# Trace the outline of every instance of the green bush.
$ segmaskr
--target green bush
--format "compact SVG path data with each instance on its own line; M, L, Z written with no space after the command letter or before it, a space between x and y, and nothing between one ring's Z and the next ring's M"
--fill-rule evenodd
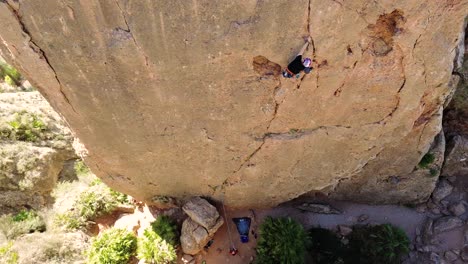
M46 225L42 217L38 215L35 211L23 211L15 215L4 215L0 217L0 231L9 239L13 239L21 235L29 233L38 232L44 232L46 229Z
M431 163L432 164L435 160L435 155L429 152L427 152L422 158L418 165L420 168L427 169Z
M60 227L61 227L67 231L71 231L86 228L87 226L87 222L88 220L74 212L75 211L69 211L62 214L58 214L56 215L54 220L54 224Z
M68 231L85 228L88 226L88 221L96 219L96 218L110 213L119 205L127 202L128 200L127 195L112 190L100 181L93 181L91 186L88 190L81 193L75 201L73 205L73 210L68 211L65 213L56 215L54 223Z
M144 231L143 237L139 238L138 241L137 255L139 259L143 260L147 263L168 264L172 263L176 263L177 257L176 250L173 245L166 241L157 234L152 228L149 228Z
M86 191L81 194L78 199L75 203L75 210L77 210L80 216L84 217L86 219L93 219L111 212L118 204L111 198L113 197L106 193L101 193L90 191Z
M47 126L39 119L37 115L23 111L15 114L15 119L7 123L10 126L11 130L6 134L2 131L2 137L7 137L13 140L23 141L34 142L43 137L45 131L48 130Z
M350 253L348 259L350 263L373 264L377 263L382 264L396 264L400 263L400 259L409 252L409 248L410 242L405 232L401 229L388 224L382 224L384 225L368 226L358 226L353 228L353 232L349 236L349 247Z
M137 239L134 234L128 231L123 229L112 228L105 231L97 237L92 240L90 248L88 252L88 263L93 264L127 264L134 255L137 247Z
M179 234L177 224L172 219L167 216L163 215L159 215L155 221L151 223L152 230L165 241L171 245L175 247L179 244Z
M12 250L13 242L9 241L11 242L9 242L2 246L0 246L0 261L1 263L10 264L17 264L19 259L18 253Z
M342 243L340 239L335 233L327 229L321 228L313 228L308 231L309 242L308 247L308 251L312 261L316 264L334 264L343 263L346 258L346 248Z
M16 69L9 65L5 63L1 63L0 61L0 77L6 81L9 85L16 86L20 85L21 77L21 75Z
M76 175L82 175L90 173L90 171L89 167L86 166L82 160L77 160L74 164L74 168ZM91 184L91 186L94 185L94 180ZM98 178L97 180L99 180Z
M257 255L256 264L276 264L280 263L285 264L305 263L305 252L307 240L307 237L303 227L298 223L290 218L279 218L275 219L270 217L267 217L260 227L259 237L256 251Z

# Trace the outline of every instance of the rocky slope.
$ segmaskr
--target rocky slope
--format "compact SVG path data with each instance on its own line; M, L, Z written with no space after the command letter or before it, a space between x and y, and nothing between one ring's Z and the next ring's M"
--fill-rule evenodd
M38 209L47 203L50 198L50 193L55 186L65 161L77 157L72 146L73 138L69 130L58 115L38 92L17 92L15 93L0 93L0 212L5 213L12 210L18 210L23 207Z
M210 196L236 207L273 205L312 191L330 193L336 197L375 202L416 202L429 197L437 177L428 177L428 173L412 173L418 163L430 148L441 127L442 108L449 99L458 78L451 74L460 58L468 4L467 0L425 1L339 1L299 0L292 4L288 1L196 1L172 2L162 1L136 2L120 0L52 1L9 0L0 2L0 54L16 66L68 121L90 153L86 160L96 174L112 187L142 200L199 195ZM314 39L306 54L316 60L314 72L297 80L278 77L279 69L294 57L307 35Z

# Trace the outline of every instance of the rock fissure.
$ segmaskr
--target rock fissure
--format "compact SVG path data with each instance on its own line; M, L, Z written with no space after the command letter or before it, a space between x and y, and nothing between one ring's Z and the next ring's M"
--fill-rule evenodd
M29 31L26 27L26 26L22 20L20 14L19 15L20 9L20 2L18 2L18 8L16 9L7 1L3 3L5 3L16 19L20 26L23 32L28 38L29 45L33 51L39 55L46 63L52 71L57 82L59 86L59 91L60 93L63 97L66 103L71 107L72 111L76 114L78 114L68 97L65 93L63 89L63 86L61 82L58 77L57 73L53 66L51 64L46 54L34 41L31 36Z
M342 182L352 179L355 176L364 170L372 161L377 159L381 154L384 151L385 147L381 147L383 148L377 153L366 161L363 165L351 172L349 176L347 177L340 178L337 183L333 186L333 190L331 192L337 191L336 190ZM375 146L374 146L368 150L371 150L375 148Z
M121 29L127 32L129 34L138 50L139 50L145 59L145 66L148 67L149 65L149 60L148 56L144 53L141 47L136 40L132 33L126 16L124 10L123 10L118 2L118 0L115 0L115 2L117 6L121 13L123 19L126 26L126 29Z

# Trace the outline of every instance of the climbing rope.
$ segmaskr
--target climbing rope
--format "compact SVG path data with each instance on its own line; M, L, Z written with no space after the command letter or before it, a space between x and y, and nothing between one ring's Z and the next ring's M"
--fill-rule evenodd
M224 217L225 217L228 230L228 235L230 244L230 248L229 253L234 256L235 255L239 252L238 251L234 244L232 239L230 227L229 223L227 219L228 219L227 214L224 203L224 198L223 201L221 201L223 207Z

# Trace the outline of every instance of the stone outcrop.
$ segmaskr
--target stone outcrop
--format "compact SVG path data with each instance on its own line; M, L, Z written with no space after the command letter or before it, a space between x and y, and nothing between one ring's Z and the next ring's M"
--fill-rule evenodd
M426 175L411 174L441 129L442 109L454 90L458 76L452 72L462 56L463 36L468 6L467 0L425 1L299 0L291 4L289 0L267 1L136 1L110 0L56 1L0 0L0 55L16 66L64 117L89 151L86 161L97 175L113 188L141 200L150 201L154 197L187 197L195 195L208 196L237 207L274 205L312 191L334 194L337 198L386 203L421 201L428 197L435 181ZM313 72L298 79L284 79L278 75L280 67L287 66L308 35L312 37L312 42L305 54L315 60Z
M215 207L210 204L205 200L199 197L194 197L184 205L182 209L189 217L183 222L182 227L180 240L182 249L185 254L194 255L201 251L204 247L214 235L217 230L221 227L224 222L223 218L219 214Z
M447 177L464 175L468 175L468 138L458 135L457 135L450 139L447 149L445 163L443 168L442 175Z
M73 137L57 113L55 113L45 99L37 92L19 93L0 93L0 211L4 213L13 208L19 209L23 206L38 208L46 203L50 197L50 193L55 186L58 176L64 165L65 161L77 157L72 147Z

